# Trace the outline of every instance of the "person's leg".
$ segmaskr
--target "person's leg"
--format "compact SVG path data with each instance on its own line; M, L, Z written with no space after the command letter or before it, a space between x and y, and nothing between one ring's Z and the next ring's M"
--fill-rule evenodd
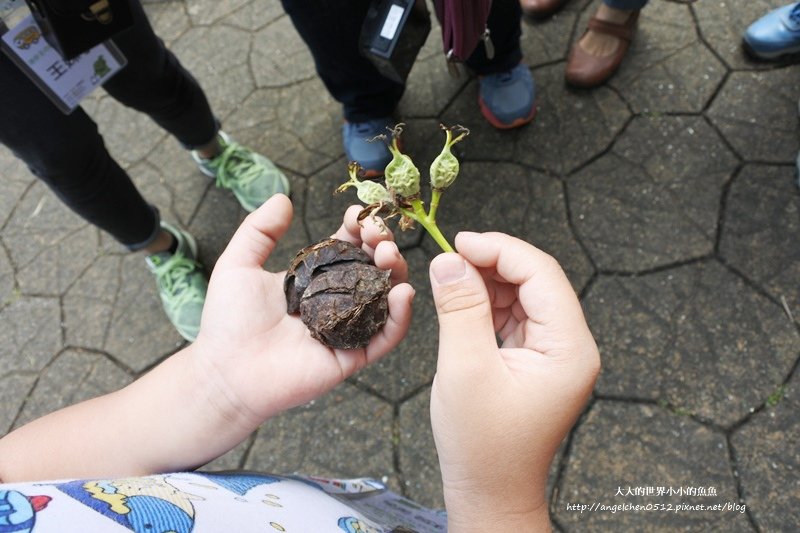
M635 31L639 11L646 5L648 0L604 0L591 20L587 29L579 40L574 44L569 56L565 73L566 81L574 86L589 88L603 83L617 70L627 51Z
M475 50L464 63L479 75L485 75L508 71L518 65L522 59L522 54L520 42L521 36L521 22L522 12L519 2L503 0L492 2L487 25L494 50L493 58L487 58L485 45L481 41Z
M317 72L332 97L343 105L345 119L350 122L363 122L392 115L404 91L404 86L381 75L372 63L359 52L359 35L371 0L282 0L283 6L301 37L309 48L314 59Z
M155 34L139 2L134 0L131 4L135 25L112 38L127 60L127 65L118 73L104 84L104 88L110 95L121 103L146 114L187 148L194 149L214 141L219 127L206 96L197 82Z
M648 0L604 0L599 7L595 17L599 20L605 21L615 24L622 25L626 23L630 17L632 12L641 10L646 4ZM620 39L615 36L589 29L580 41L580 46L590 54L600 57L609 55L614 53L620 45Z
M140 250L148 254L147 264L156 275L163 304L168 317L185 339L193 340L199 327L206 285L205 275L195 260L196 248L191 236L159 220L158 211L145 201L126 173L109 154L95 124L80 107L69 115L62 114L4 54L0 54L0 142L10 148L15 155L25 162L33 173L49 186L64 203L84 219L109 233L131 251Z
M154 32L139 2L133 1L132 5L134 20L133 27L112 38L129 63L103 86L107 92L121 103L146 114L172 135L186 148L193 151L192 155L203 173L216 179L217 186L230 189L247 211L253 211L271 196L278 193L290 194L290 187L286 176L267 158L234 142L220 130L204 92L198 83Z
M488 57L485 44L481 42L465 63L479 75L480 92L479 99L480 110L487 121L495 127L501 129L515 128L531 122L536 114L535 97L535 84L528 67L521 63L522 55L520 43L522 10L518 1L494 1L487 22L494 51L494 57Z
M118 241L131 249L144 248L157 236L159 228L158 212L144 200L126 173L108 153L95 124L80 107L68 116L61 113L44 95L4 54L0 54L0 143L6 145L24 162L34 174L47 184L66 205L86 220L111 234Z
M282 0L283 6L301 37L311 51L318 75L333 98L342 104L345 121L342 132L345 153L349 160L356 161L363 167L365 175L372 177L382 175L386 165L392 158L384 143L366 141L384 132L394 124L393 113L403 94L404 86L381 75L374 65L359 52L359 36L370 2L369 0Z

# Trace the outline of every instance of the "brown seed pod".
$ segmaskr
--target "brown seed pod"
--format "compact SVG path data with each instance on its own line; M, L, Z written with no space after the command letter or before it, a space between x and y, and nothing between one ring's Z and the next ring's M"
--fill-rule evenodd
M363 250L346 241L330 238L304 248L300 250L290 264L284 282L284 289L287 299L287 311L291 314L299 311L300 301L314 274L319 269L325 269L339 263L355 261L365 263L370 263L370 258Z
M295 312L299 310L302 320L314 338L333 348L348 349L364 347L386 322L388 317L388 293L391 287L389 280L390 272L382 270L372 265L367 254L348 242L335 239L326 239L299 252L291 264L284 282L288 311Z

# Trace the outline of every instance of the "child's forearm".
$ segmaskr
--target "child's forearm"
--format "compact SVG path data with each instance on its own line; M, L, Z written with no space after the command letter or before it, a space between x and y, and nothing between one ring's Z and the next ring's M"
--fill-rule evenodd
M117 477L187 469L201 465L232 448L256 428L257 422L241 415L225 391L220 391L211 373L206 370L190 346L167 360L152 371L124 389L56 411L18 429L0 440L0 479L6 482L64 478Z

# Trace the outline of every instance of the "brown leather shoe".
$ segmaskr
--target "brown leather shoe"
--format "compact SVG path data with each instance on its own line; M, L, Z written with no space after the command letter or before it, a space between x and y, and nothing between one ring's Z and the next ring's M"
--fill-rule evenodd
M587 30L584 34L590 30L619 38L619 44L615 52L608 56L597 57L589 54L579 44L580 39L574 44L567 62L565 77L567 83L576 87L589 88L600 85L613 75L620 65L626 54L635 32L639 11L633 11L625 24L616 24L595 18L590 19Z
M527 15L533 17L545 17L553 14L562 8L563 6L568 0L519 0L523 11Z

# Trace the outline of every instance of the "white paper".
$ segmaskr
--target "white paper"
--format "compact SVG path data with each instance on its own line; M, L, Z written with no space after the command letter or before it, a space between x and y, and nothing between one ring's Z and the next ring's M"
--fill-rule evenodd
M405 10L401 7L395 4L390 9L380 33L380 36L390 40L394 38L395 35Z
M99 45L71 60L64 60L55 49L46 42L32 16L28 16L16 26L2 36L7 51L16 55L27 68L29 75L35 75L70 111L78 106L81 101L122 67L104 44Z

